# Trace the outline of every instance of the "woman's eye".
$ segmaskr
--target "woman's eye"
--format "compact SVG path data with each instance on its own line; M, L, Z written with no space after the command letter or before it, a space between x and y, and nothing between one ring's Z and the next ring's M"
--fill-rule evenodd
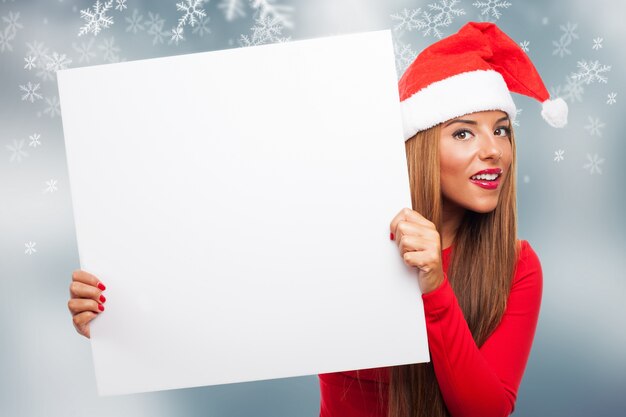
M468 134L470 134L472 133L468 130L464 129L456 131L452 136L454 138L462 140L465 140L469 138Z
M510 136L511 130L510 132L510 128L506 127L503 126L496 129L496 133L498 131L504 131L505 133L504 137L505 136Z

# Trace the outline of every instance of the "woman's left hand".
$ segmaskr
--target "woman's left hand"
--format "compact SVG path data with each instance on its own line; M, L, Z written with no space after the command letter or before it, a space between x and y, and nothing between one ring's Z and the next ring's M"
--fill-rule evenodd
M434 224L416 211L404 207L393 219L390 225L390 230L394 239L398 245L405 264L418 268L418 282L423 295L439 287L444 280L444 276L441 257L441 245L440 236Z

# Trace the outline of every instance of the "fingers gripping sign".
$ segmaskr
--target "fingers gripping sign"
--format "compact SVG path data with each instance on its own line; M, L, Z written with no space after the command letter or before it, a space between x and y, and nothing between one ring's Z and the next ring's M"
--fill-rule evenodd
M439 287L444 279L443 266L442 268L440 235L433 223L416 211L404 207L393 219L390 225L391 239L397 242L401 254L406 265L418 268L418 282L423 295Z

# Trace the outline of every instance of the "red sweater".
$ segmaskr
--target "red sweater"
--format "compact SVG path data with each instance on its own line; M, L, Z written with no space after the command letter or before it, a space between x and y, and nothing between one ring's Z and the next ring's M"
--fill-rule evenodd
M517 261L512 287L505 312L499 325L479 349L475 343L446 274L449 264L452 247L442 250L444 281L437 289L422 295L430 353L439 385L446 405L452 417L475 417L508 416L513 412L518 390L530 352L538 318L542 294L542 271L539 259L527 241L522 240L520 256ZM386 415L389 368L375 368L362 370L331 373L319 374L321 401L320 417L382 417ZM379 384L382 384L384 403L379 402Z

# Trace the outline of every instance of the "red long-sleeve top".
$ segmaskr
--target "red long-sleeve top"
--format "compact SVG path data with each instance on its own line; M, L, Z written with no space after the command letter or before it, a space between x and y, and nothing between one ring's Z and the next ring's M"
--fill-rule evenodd
M494 331L479 349L476 345L447 277L447 271L453 246L442 250L442 264L444 272L444 281L438 288L422 296L431 359L444 401L452 417L498 417L510 415L514 410L517 393L527 362L535 332L541 303L543 278L539 258L526 240L522 240L511 290L502 320ZM389 367L353 371L319 374L321 400L320 417L386 417ZM383 402L379 401L379 384L382 384Z

